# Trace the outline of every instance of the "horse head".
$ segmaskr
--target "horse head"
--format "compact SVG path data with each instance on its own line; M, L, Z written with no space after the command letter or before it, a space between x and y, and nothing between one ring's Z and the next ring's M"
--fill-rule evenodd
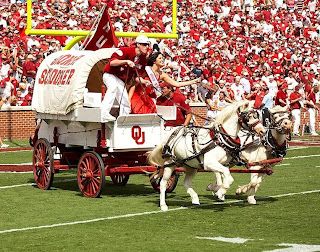
M280 133L282 133L289 134L291 130L293 125L291 120L292 116L287 107L276 106L269 110L270 112L271 125L270 126L275 129Z
M238 107L238 114L239 118L238 120L241 126L251 132L254 132L260 136L264 135L266 131L261 120L260 119L258 111L253 107L254 102L244 101L243 104Z

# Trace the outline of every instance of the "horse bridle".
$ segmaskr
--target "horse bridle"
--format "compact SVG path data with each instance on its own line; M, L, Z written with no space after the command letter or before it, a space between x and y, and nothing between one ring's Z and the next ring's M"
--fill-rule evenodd
M273 112L275 113L270 113L270 123L269 128L274 128L278 133L283 134L287 133L281 126L282 122L286 119L291 120L292 116L291 112L290 114L289 112L288 117L284 115L288 112ZM281 117L281 119L277 122L275 121L274 116L275 114L279 114Z
M259 115L257 111L258 110L253 109L246 111L242 111L241 113L239 108L238 110L238 117L239 117L238 121L242 128L251 132L255 130L253 129L260 123L262 123L260 119L259 120ZM255 123L249 124L249 121L251 116L252 116L258 120Z

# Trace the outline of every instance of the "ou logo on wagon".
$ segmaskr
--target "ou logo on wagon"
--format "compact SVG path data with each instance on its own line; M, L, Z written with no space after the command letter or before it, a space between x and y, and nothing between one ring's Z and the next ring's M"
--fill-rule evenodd
M141 145L145 143L145 132L142 132L142 130L140 126L136 125L132 127L131 132L132 139L136 141L135 142L139 145Z

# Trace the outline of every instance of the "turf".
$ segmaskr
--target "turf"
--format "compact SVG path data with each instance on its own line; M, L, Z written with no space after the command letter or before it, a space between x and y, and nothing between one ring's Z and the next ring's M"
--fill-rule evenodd
M205 190L213 175L206 173L199 173L194 180L194 188L198 192L202 205L198 207L191 207L191 202L183 187L183 175L181 176L176 190L167 196L167 202L170 210L186 205L187 209L163 213L156 212L146 215L101 220L89 223L7 233L0 233L1 251L149 251L264 251L284 248L276 245L282 243L291 243L320 245L320 235L319 230L320 220L318 216L320 209L319 192L279 197L272 196L320 189L319 157L312 157L292 159L291 157L320 154L320 148L308 148L304 149L290 150L283 164L291 164L286 166L276 166L274 175L266 177L257 195L258 205L252 206L240 200L246 198L233 195L237 186L248 182L249 174L234 174L235 181L228 193L226 202L218 205L210 193ZM108 177L106 187L100 199L90 199L82 197L79 193L75 179L75 170L56 174L52 190L42 191L32 185L0 190L1 213L0 230L29 227L86 220L159 210L158 205L159 195L153 191L146 176L131 176L127 185L123 187L113 185ZM33 183L33 174L2 174L0 176L0 186ZM235 244L219 241L197 239L196 237L238 237L252 239L242 244Z
M28 163L32 162L32 151L21 151L17 152L0 152L0 164L15 164L24 163Z

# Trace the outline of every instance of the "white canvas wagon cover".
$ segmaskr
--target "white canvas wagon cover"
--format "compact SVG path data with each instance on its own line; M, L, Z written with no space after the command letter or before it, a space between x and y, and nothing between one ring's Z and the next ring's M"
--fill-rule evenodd
M101 89L103 68L106 62L105 60L110 58L113 52L117 50L116 48L108 48L95 51L78 51L74 50L68 51L60 51L52 54L45 58L39 67L36 76L32 104L33 109L40 113L59 115L65 115L77 108L82 107L83 103L84 92L86 87L93 92L97 92Z

